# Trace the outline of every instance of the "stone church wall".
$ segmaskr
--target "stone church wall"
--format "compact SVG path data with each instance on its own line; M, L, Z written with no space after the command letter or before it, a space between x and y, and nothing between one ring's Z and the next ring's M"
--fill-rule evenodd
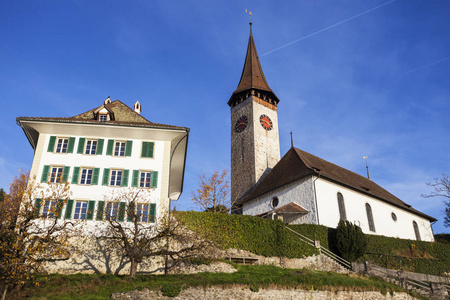
M308 214L298 217L293 217L293 220L289 220L285 219L285 221L290 221L289 224L300 224L304 223L311 224L318 224L313 185L313 181L312 177L307 177L309 178L302 179L289 184L258 197L254 200L245 204L243 208L243 215L258 215L274 209L271 205L271 201L274 197L278 197L279 203L277 207L281 207L292 202L293 202L301 206L308 211Z

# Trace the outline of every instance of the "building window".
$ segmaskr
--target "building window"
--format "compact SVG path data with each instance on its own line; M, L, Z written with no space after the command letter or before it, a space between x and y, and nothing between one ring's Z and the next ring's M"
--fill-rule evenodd
M337 196L339 211L340 216L340 220L346 221L347 220L345 207L343 195L340 193L338 193Z
M368 221L370 231L375 232L375 228L373 216L371 207L367 202L366 205L366 210Z
M108 115L106 114L99 114L99 121L102 122L106 122L108 118Z
M85 154L94 155L96 154L97 146L97 140L87 140L85 148Z
M392 211L391 216L393 221L396 222L397 221L397 217L395 213L393 212Z
M69 140L68 138L58 138L55 152L58 153L67 153Z
M55 213L56 207L56 201L54 200L46 200L44 203L43 211L43 215L41 215L45 218L53 218Z
M149 158L153 158L154 156L154 143L152 142L143 142L142 145L141 157Z
M419 230L418 225L414 220L413 222L413 226L416 238L416 240L421 241L420 231Z
M137 207L136 214L139 222L148 222L148 217L149 205L147 204L137 204Z
M110 179L110 185L113 186L121 186L122 178L122 170L111 170Z
M60 183L62 178L63 171L63 167L53 167L51 168L50 177L50 182L53 183Z
M274 197L274 199L273 197L271 201L271 205L274 209L275 208L278 206L279 202L279 201L278 197Z
M146 172L140 172L140 180L139 187L148 188L151 186L151 176L152 172L148 171L144 171Z
M106 212L106 219L109 220L114 220L117 218L119 206L119 202L109 202L107 203Z
M82 220L86 219L87 210L88 202L76 202L74 215L74 219L77 219Z
M115 145L114 156L125 156L125 154L126 142L121 142L117 141L119 142L115 142Z
M80 184L91 185L92 181L92 179L93 169L82 169L81 174Z

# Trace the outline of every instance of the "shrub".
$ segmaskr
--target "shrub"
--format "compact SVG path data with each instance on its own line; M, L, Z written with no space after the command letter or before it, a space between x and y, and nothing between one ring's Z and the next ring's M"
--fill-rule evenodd
M178 296L181 291L181 286L179 285L175 285L170 283L166 283L161 289L163 295L166 296L170 297L174 297Z
M336 236L337 242L337 247L342 257L347 260L351 262L364 255L367 245L367 239L360 227L348 221L341 220L338 225L337 230Z

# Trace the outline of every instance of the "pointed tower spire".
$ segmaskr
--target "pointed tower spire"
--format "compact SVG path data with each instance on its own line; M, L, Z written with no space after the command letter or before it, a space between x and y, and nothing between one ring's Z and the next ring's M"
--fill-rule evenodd
M265 78L259 59L252 34L252 22L250 22L250 32L246 57L240 81L237 88L233 93L228 102L229 107L233 107L253 95L275 106L278 104L279 100L270 88Z

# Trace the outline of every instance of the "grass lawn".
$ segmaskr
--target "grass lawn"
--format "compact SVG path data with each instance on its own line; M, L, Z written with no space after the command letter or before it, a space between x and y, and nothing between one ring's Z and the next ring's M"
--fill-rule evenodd
M226 286L235 285L248 285L253 290L261 289L268 286L274 286L280 288L294 288L322 290L330 290L379 291L384 294L403 291L401 288L373 277L363 277L356 275L339 274L331 272L325 272L302 269L285 269L273 266L261 266L239 265L237 272L229 274L225 273L212 273L157 275L139 275L133 280L128 280L127 276L119 276L108 274L99 274L51 275L37 277L33 283L26 284L22 290L11 295L7 298L17 299L110 299L112 293L143 289L158 290L168 284L178 287L184 288L201 286L205 287L215 285Z

